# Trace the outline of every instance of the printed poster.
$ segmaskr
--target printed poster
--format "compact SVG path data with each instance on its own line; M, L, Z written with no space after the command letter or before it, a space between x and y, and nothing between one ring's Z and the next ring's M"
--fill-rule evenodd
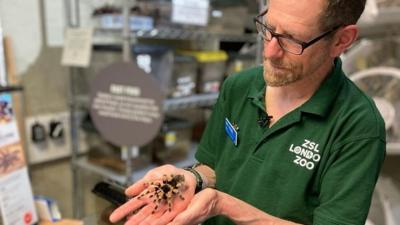
M17 125L12 107L11 94L0 94L0 198L1 220L4 225L30 225L36 223L38 220L34 204L33 196L27 169L24 153L18 132Z

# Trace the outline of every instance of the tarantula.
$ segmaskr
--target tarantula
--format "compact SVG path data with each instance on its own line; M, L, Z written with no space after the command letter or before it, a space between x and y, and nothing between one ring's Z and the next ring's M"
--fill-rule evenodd
M20 160L18 156L19 152L17 151L12 152L6 151L2 152L0 152L0 168L2 168L4 173L9 167L11 167L17 162Z
M183 175L176 175L172 174L168 176L164 174L162 181L155 181L144 184L148 187L146 191L137 197L139 199L148 194L150 194L149 198L154 198L153 201L156 205L152 212L153 215L157 210L162 202L167 203L168 205L168 211L172 211L172 203L173 199L177 196L182 200L185 198L180 193L187 187L183 186L185 179Z

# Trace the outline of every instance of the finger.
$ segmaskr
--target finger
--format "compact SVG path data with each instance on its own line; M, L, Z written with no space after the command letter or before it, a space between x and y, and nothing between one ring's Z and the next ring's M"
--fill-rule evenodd
M139 225L152 225L156 223L159 219L166 211L167 210L161 210L157 211L153 214L149 215L146 219L142 221Z
M163 225L167 224L173 220L173 219L177 214L178 213L174 211L168 212L170 211L166 211L166 213L160 217L158 219L154 224L155 225Z
M146 181L145 183L144 179L142 179L140 180L129 187L125 190L125 194L128 196L132 197L137 195L141 193L147 186L146 185Z
M189 210L187 211L185 211L175 217L172 222L168 223L171 225L187 225L185 224L190 223L194 222L193 220L193 214L192 212L188 212ZM196 223L192 223L194 224Z
M164 215L167 210L159 207L153 214L152 212L152 217L156 218L160 218L163 214Z
M179 225L194 224L198 224L202 221L199 221L198 212L201 212L202 210L198 204L194 204L194 202L192 201L185 210L180 213L174 218L172 222L169 223L169 225Z
M135 199L131 199L131 200L122 205L113 211L109 218L109 220L113 223L114 223L120 220L128 215L129 213L134 211L141 207L145 204L145 202L140 200Z
M143 208L137 213L136 214L131 216L125 224L126 225L136 225L143 221L145 219L151 214L154 209L154 205L150 204L151 205L148 205Z

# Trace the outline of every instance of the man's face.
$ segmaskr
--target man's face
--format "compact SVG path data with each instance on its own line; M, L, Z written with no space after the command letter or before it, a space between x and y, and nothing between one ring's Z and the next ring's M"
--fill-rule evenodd
M304 50L303 55L295 55L285 51L280 47L276 38L274 38L270 41L264 41L264 78L267 82L268 86L276 87L288 85L308 77L312 79L312 76L318 75L318 73L324 63L331 63L328 52L329 42L325 39L321 40ZM307 42L322 33L319 27L319 18L324 6L324 0L270 0L268 13L266 14L264 23L276 33L287 34L295 39Z

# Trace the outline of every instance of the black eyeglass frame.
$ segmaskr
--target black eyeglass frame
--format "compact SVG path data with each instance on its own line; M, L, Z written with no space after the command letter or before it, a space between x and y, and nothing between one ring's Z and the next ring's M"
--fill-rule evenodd
M312 45L325 37L335 31L342 26L340 25L336 26L332 28L332 29L328 31L323 33L315 38L308 42L301 41L284 34L280 34L273 31L266 25L261 21L260 22L259 18L264 16L267 14L268 10L267 8L265 11L253 18L254 21L257 29L257 23L263 26L267 31L271 33L271 40L267 41L271 41L274 37L277 38L279 44L282 49L292 54L299 55L303 54L304 50ZM302 46L301 52L299 53L294 53L284 48L280 42L280 37L288 39ZM259 31L257 30L258 33L263 33ZM262 35L264 40L264 35Z

